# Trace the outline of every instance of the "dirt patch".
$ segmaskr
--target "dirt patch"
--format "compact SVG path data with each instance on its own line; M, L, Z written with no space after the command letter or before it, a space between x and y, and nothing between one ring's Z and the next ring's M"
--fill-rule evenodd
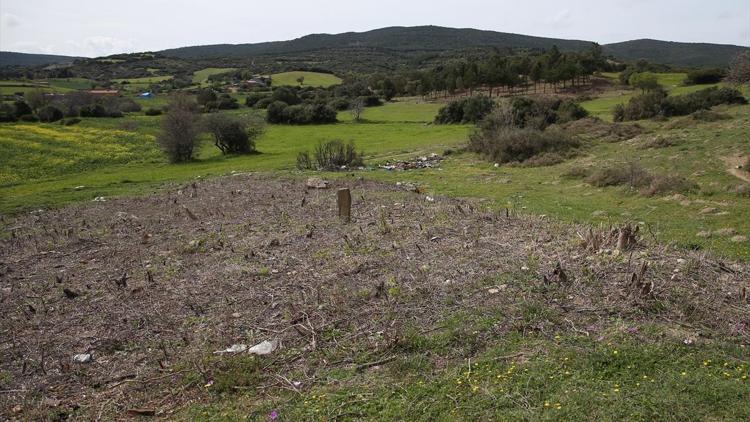
M750 184L750 169L746 168L750 159L750 157L744 156L738 154L731 156L722 158L722 159L728 167L728 172L734 176Z
M750 307L737 294L748 287L749 265L725 263L702 254L655 246L635 249L626 255L612 252L618 239L607 231L602 235L543 219L485 211L475 202L426 197L397 187L361 180L346 181L353 197L352 224L342 224L336 217L336 187L345 186L340 180L327 190L307 190L305 181L243 175L178 186L148 197L108 200L31 214L6 222L0 245L0 416L39 420L52 414L87 419L116 419L142 409L164 417L187 403L209 399L212 384L233 361L231 356L213 354L236 344L256 345L264 341L278 342L278 349L255 366L247 381L258 394L276 394L286 387L290 374L304 374L304 388L327 381L316 376L322 371L380 360L399 349L406 327L415 326L426 332L439 328L440 319L463 312L502 312L504 319L493 328L492 336L532 332L546 336L583 326L592 336L621 321L672 321L739 342L750 342ZM648 270L634 281L633 275L647 258ZM546 312L529 319L528 310L540 308ZM588 238L587 250L577 242ZM476 353L475 345L461 353Z

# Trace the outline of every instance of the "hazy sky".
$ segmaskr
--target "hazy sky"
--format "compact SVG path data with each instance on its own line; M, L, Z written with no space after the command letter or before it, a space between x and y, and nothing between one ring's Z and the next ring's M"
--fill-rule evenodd
M0 0L0 50L86 56L98 56L124 52L145 51L192 45L223 43L246 43L291 39L311 33L333 33L368 30L388 26L436 25L454 27L464 27L551 37L592 40L603 44L640 38L651 38L675 41L724 43L750 46L750 0L565 0L484 0L377 0L239 1L217 0L206 1L140 0Z

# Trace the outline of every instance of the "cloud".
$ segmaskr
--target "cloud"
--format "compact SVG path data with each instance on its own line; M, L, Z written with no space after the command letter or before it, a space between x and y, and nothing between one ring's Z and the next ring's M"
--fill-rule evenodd
M20 26L24 23L18 16L8 13L4 13L0 21L3 28L12 28Z

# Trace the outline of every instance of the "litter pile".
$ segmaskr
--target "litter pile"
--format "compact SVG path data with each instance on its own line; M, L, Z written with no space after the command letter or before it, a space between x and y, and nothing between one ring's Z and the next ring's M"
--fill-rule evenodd
M431 168L439 167L440 162L443 160L443 157L435 153L433 153L428 156L421 156L411 160L403 161L387 162L379 167L386 170L409 170Z

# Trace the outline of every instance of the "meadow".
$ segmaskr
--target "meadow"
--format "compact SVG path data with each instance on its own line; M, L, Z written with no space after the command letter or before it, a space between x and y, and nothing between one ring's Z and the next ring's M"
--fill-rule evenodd
M219 74L236 70L236 68L206 68L201 70L194 72L193 77L193 82L204 86L208 84L208 77L214 75Z
M303 86L319 87L324 87L324 88L339 84L343 81L335 75L325 73L301 71L293 71L274 74L271 75L273 86L299 86L298 78L304 77Z

